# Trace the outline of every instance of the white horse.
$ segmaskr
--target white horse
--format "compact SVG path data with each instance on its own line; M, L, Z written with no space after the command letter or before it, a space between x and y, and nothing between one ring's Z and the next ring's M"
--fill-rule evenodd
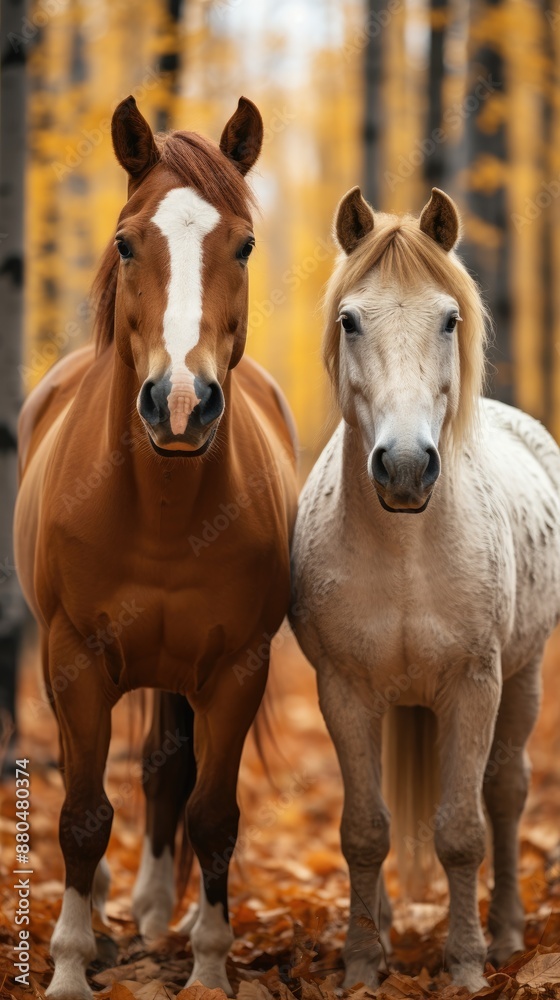
M402 727L388 742L395 825L440 770L440 802L432 817L436 852L449 880L450 908L446 961L454 982L474 990L482 987L486 947L477 908L477 873L485 853L484 798L493 833L494 883L489 919L491 961L498 966L523 946L524 915L516 878L518 822L526 799L529 773L525 745L538 713L542 648L560 615L560 449L539 423L516 409L481 397L486 317L476 286L454 252L460 224L455 205L437 188L419 219L374 214L356 187L342 199L335 217L336 237L342 251L327 290L324 356L344 418L313 469L302 496L293 545L293 625L301 647L317 670L320 705L339 757L345 791L341 838L351 880L350 924L344 952L347 987L359 981L375 987L392 917L380 870L389 848L389 814L381 789L382 723L388 705L407 706L388 713ZM423 765L420 743L437 718L437 744ZM407 778L404 745L415 752Z

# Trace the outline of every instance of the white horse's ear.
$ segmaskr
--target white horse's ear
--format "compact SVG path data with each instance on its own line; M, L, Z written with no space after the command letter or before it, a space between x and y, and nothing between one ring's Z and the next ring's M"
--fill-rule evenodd
M442 247L444 251L449 252L455 245L459 237L460 221L457 209L451 198L439 189L433 187L430 200L424 208L420 218L420 229Z
M232 161L243 176L253 167L261 151L263 139L263 124L261 114L253 102L242 96L239 100L237 109L224 127L220 141L220 150Z
M364 237L374 229L374 217L372 209L363 197L359 186L355 186L343 197L338 206L335 214L334 223L335 236L340 247L346 254L350 254Z

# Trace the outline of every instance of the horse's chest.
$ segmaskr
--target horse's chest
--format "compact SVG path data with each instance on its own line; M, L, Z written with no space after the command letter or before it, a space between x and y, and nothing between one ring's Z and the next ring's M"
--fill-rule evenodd
M194 580L173 590L127 583L116 589L109 599L105 595L103 618L99 631L100 647L115 635L126 669L125 687L160 686L175 689L200 685L201 673L210 672L221 661L229 661L237 649L246 647L260 627L263 632L269 624L272 634L278 626L281 615L270 601L257 602L248 580L239 574L234 588L226 581Z
M215 669L234 661L240 650L272 638L286 611L289 595L288 527L272 521L272 513L264 503L258 518L245 516L242 508L224 505L212 516L194 520L190 531L178 515L175 535L167 518L163 531L137 532L132 518L108 539L99 532L77 538L67 531L63 532L64 564L60 563L56 590L62 590L65 612L96 656L111 658L121 672L121 687L151 686L177 690L197 690Z
M361 643L366 642L376 660L384 660L394 664L397 660L407 665L419 659L434 661L440 659L454 646L468 644L477 626L469 622L469 613L458 597L457 590L444 573L430 572L424 559L384 560L378 557L369 567L354 577L345 600L349 607L359 608L363 622ZM472 606L472 595L468 595L472 618L477 617Z
M383 550L383 546L363 547L358 560L352 547L341 546L328 556L330 583L323 591L322 606L317 608L321 650L339 668L361 677L368 686L383 690L390 689L399 703L432 703L443 678L455 669L462 670L467 661L479 658L492 644L497 620L491 609L495 598L491 587L478 578L475 585L457 570L457 565L434 549L406 549L401 553Z

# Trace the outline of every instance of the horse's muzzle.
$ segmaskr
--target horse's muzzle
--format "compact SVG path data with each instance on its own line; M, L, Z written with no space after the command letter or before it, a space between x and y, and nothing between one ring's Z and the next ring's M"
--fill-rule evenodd
M207 450L213 439L217 423L224 412L224 399L221 387L217 381L205 382L199 378L195 378L190 394L186 388L183 395L177 400L177 391L167 376L156 381L145 380L138 398L138 411L147 426L150 441L158 453L172 456L202 454Z
M380 503L385 510L396 513L421 513L427 508L436 482L440 475L441 465L439 454L434 445L430 444L413 452L401 452L394 446L376 446L370 455L368 461L368 474L375 487Z

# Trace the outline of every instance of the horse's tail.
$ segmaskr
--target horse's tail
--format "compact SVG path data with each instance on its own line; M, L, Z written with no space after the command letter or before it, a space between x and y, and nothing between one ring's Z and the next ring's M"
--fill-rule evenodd
M194 859L194 852L188 836L187 819L186 808L181 811L177 835L176 856L176 878L177 882L176 897L176 903L178 907L182 902L189 882Z
M187 815L188 797L180 814L176 838L176 856L175 869L177 882L176 903L180 905L185 894L190 877L194 860L194 851L189 839ZM181 738L186 739L185 765L189 773L190 792L194 788L196 777L196 762L194 752L194 710L185 697L180 703L180 710L177 714L175 720L178 725L178 730Z
M439 798L439 765L437 753L437 719L430 710L423 707L392 706L384 721L383 773L384 795L391 812L393 841L396 851L402 892L413 898L422 897L427 884L434 873L436 858L434 847L435 812Z

